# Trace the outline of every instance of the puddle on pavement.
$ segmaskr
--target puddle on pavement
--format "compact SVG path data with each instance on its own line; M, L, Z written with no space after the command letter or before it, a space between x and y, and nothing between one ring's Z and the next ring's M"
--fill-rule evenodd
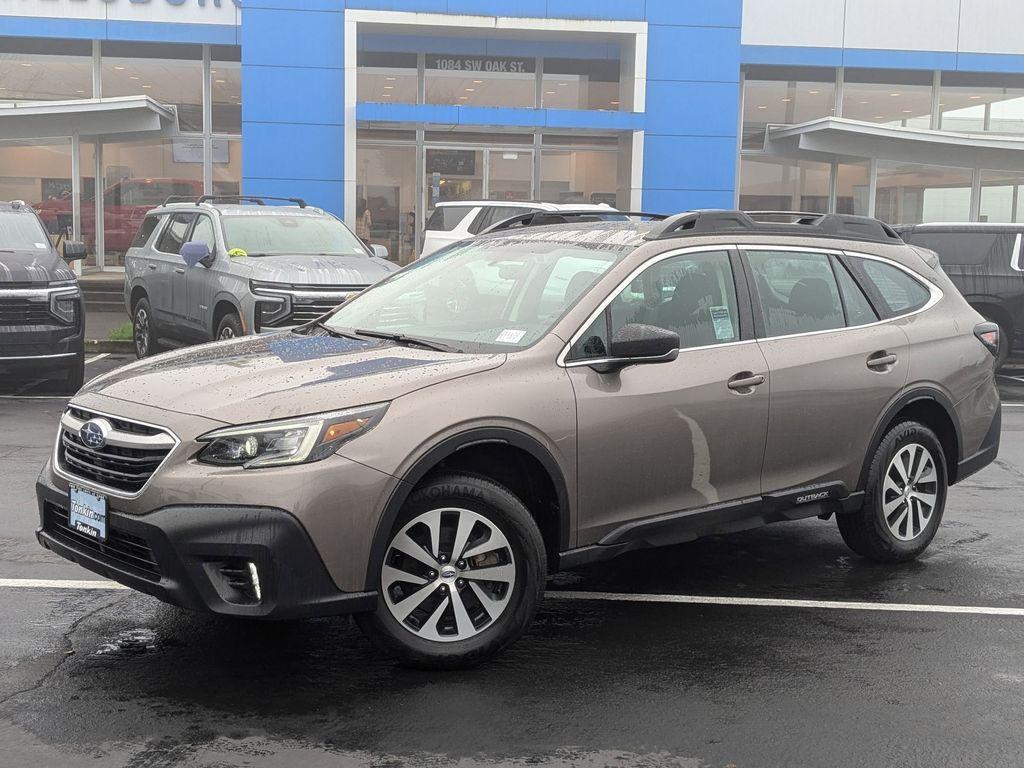
M101 645L89 655L94 658L111 658L136 656L156 651L164 644L155 631L147 628L137 628L120 632L114 639Z

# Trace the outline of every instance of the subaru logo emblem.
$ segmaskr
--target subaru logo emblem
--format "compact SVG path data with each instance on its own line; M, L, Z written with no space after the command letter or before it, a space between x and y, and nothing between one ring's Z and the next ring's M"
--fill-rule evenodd
M106 444L108 435L111 430L111 426L106 420L100 419L93 419L83 424L79 431L79 436L83 444L90 449L102 449Z
M441 577L445 579L454 579L457 574L456 569L449 567L442 569L441 573Z

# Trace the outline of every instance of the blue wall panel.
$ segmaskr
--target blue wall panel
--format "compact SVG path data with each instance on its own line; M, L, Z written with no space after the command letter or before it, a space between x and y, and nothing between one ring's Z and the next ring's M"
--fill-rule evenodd
M274 122L332 124L339 125L344 122L344 105L342 98L315 98L315 94L332 94L339 81L339 70L307 67L274 67L242 64L243 101L245 105L245 119L250 122Z
M737 82L739 78L740 43L739 27L695 27L660 25L650 24L648 36L648 79L678 81L716 81Z

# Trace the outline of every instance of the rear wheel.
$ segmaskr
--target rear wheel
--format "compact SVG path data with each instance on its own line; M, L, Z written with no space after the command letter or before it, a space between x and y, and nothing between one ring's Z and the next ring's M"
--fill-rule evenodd
M497 654L519 637L531 623L540 601L546 577L546 562L542 537L533 518L519 499L504 487L478 475L460 474L437 477L411 494L389 538L379 577L379 600L376 612L357 616L358 623L369 638L408 665L427 668L455 668L475 665Z
M137 301L133 310L132 322L133 328L133 340L137 357L141 359L158 353L163 350L156 333L156 327L153 319L151 306L147 298L142 298Z
M239 316L233 312L230 312L219 321L216 333L216 340L223 340L235 338L243 335L244 333Z
M864 505L859 512L836 517L840 532L848 546L860 555L879 562L894 563L909 561L921 554L930 543L942 519L947 490L947 470L942 446L933 431L920 423L908 421L894 426L884 437L876 450L869 472Z

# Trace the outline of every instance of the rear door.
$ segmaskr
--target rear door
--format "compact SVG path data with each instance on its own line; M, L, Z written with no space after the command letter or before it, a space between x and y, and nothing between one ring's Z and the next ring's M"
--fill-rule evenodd
M851 493L855 488L878 417L906 384L909 368L907 335L895 324L879 320L885 314L868 299L869 292L845 265L842 254L819 249L765 246L744 248L743 257L752 289L754 322L771 377L770 419L762 479L764 494L842 481Z
M752 341L748 293L737 256L730 248L686 250L655 258L608 299L603 310L574 338L565 361L577 398L579 476L579 543L593 543L620 526L635 521L758 496L768 421L769 389L767 365L756 342ZM623 326L635 323L654 325L679 333L682 351L674 362L629 366L616 373L599 373L588 366L607 354L608 340ZM584 270L558 286L568 297L587 287L590 278ZM670 537L686 522L674 517Z
M157 320L169 325L167 329L173 332L184 320L184 278L186 267L180 255L180 251L195 218L196 213L186 212L171 214L157 241L153 254L153 260L157 289L150 296L151 305Z

